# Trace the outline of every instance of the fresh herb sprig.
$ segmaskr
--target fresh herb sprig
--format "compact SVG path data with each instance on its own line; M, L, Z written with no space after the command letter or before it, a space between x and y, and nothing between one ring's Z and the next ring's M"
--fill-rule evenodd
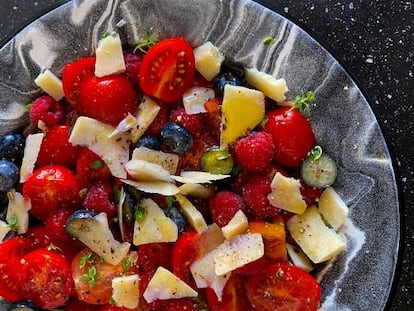
M155 36L147 32L145 32L143 36L145 38L141 41L137 41L139 42L135 43L133 52L135 53L138 51L145 53L153 46L158 42L158 38Z
M306 117L310 117L310 103L311 103L316 100L315 99L314 93L311 91L307 91L306 94L303 90L300 94L295 97L294 105L293 107L300 110L299 111Z

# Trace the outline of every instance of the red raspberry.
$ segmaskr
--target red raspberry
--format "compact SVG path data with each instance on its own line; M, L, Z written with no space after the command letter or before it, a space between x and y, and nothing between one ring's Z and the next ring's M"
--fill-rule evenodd
M144 56L142 53L135 53L129 52L124 54L124 58L126 67L126 71L128 78L136 84L138 85L138 79L139 71L141 64L142 60Z
M87 148L81 150L77 159L76 168L76 176L81 188L89 188L93 184L97 182L105 183L110 181L112 176L110 171L106 163L96 154L92 151Z
M264 219L271 218L279 214L279 209L276 208L270 205L267 195L271 192L271 183L272 179L267 176L255 175L243 186L242 191L242 195L243 199L252 215L259 219Z
M33 124L37 125L39 121L44 122L46 126L50 126L55 125L61 122L65 116L64 109L62 104L51 97L47 95L43 95L34 100L31 107L29 112L31 120Z
M210 201L210 211L214 222L221 227L225 226L234 216L239 210L246 210L243 200L240 196L233 192L224 190L225 191L218 192Z
M263 132L251 132L248 136L241 138L236 141L234 148L235 157L237 162L243 167L249 170L261 170L267 167L271 161L274 154L275 148L272 137L269 133Z
M83 202L83 206L85 209L93 211L97 213L104 212L107 214L108 218L115 216L117 212L117 208L112 199L113 195L113 191L112 186L108 183L98 183L91 187L87 193L85 197Z
M202 132L203 132L203 118L201 114L190 114L192 115L187 114L184 108L177 108L171 112L169 120L172 122L174 122L183 127L188 131L189 131L194 138L196 137L200 137Z

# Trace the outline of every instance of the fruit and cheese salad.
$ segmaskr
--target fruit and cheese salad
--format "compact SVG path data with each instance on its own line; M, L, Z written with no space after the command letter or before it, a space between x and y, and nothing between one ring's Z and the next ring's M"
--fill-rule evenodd
M0 138L0 184L2 196L2 219L0 223L0 296L14 304L11 308L78 310L238 310L315 310L320 306L321 288L315 277L315 266L334 259L346 246L345 239L338 231L347 216L348 208L332 187L336 177L336 163L317 143L308 117L315 97L311 91L302 92L292 99L286 98L287 82L255 69L233 65L211 41L194 48L183 38L155 39L148 35L132 49L123 49L118 33L106 33L101 39L93 56L78 59L65 65L60 78L49 70L42 71L34 82L44 91L28 105L31 123L25 131L9 133Z

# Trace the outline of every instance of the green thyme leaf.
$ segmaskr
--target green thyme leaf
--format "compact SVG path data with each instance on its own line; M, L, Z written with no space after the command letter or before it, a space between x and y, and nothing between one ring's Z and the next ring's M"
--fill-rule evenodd
M317 145L319 146L315 146L310 152L310 157L311 157L313 161L317 161L322 155L323 152L321 146Z
M137 206L135 212L135 217L136 221L141 222L143 221L146 215L146 211L145 207L139 206Z
M165 200L168 208L172 207L174 203L175 201L176 203L176 201L175 197L171 196L167 196L166 198L165 196Z
M95 260L95 255L91 252L89 252L82 255L79 264L79 268L84 268L88 262L88 264L93 264Z
M15 213L11 213L7 218L8 225L11 230L13 231L17 231L19 228L19 223L17 215Z
M24 105L25 109L30 110L33 105L33 102L28 102Z
M268 118L266 117L264 117L261 121L259 125L264 128L267 122L268 122Z
M302 91L301 94L300 94L295 97L294 108L297 108L304 116L309 117L310 115L310 103L316 100L313 92L311 91L307 91L306 94Z
M109 304L113 305L117 304L116 303L113 297L111 296L109 300Z
M135 53L138 51L145 53L153 46L158 42L158 38L156 36L152 35L147 32L145 32L143 36L145 38L141 41L139 41L134 45L134 49L133 52Z
M104 162L102 160L98 160L96 161L95 161L90 164L90 168L95 169L100 169L104 166Z
M96 282L96 280L100 277L95 266L91 266L90 268L89 266L87 273L82 275L81 278L82 281L87 282L88 282L89 286L91 287L95 286Z
M131 258L128 256L127 256L123 259L122 263L124 271L128 271L131 270L132 264Z
M101 39L103 39L110 36L111 34L111 32L105 32L101 37Z
M274 37L272 36L268 36L263 39L263 44L268 45L270 45L274 43Z

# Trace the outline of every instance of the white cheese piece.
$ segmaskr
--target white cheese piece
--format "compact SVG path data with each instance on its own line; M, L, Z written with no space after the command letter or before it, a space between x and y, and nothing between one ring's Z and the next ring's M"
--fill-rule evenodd
M163 151L154 150L144 147L134 148L131 160L142 160L157 164L161 166L171 174L175 174L177 170L179 161L179 156L175 154L162 152Z
M120 231L122 240L125 241L125 236L124 227L123 220L124 222L123 211L124 211L123 206L126 199L126 192L123 186L121 188L119 196L119 201L117 205L118 227L119 226Z
M23 234L27 232L29 225L29 211L31 208L31 204L30 199L26 198L20 193L15 191L16 190L11 190L8 194L9 200L6 217L7 222L10 224L11 222L16 223L17 227L17 234Z
M116 277L112 279L112 298L116 306L120 307L124 307L129 309L133 309L137 308L140 296L139 285L139 276L136 274L132 275Z
M22 160L22 164L20 168L20 182L23 183L30 177L34 170L35 165L42 143L44 137L44 133L38 133L34 134L30 134L27 136L24 151L24 155Z
M170 173L161 166L153 163L141 160L130 160L125 164L125 168L128 174L132 178L137 181L155 181L174 182L170 175Z
M207 224L203 216L200 211L198 211L196 207L185 197L182 195L178 194L177 193L176 198L180 206L180 208L183 213L190 224L197 232L197 233L201 233L207 230Z
M221 180L230 177L230 175L218 174L212 174L207 172L195 171L183 171L180 176L172 176L173 179L181 183L190 183L197 184L210 183L213 181Z
M123 72L126 70L122 47L122 43L119 34L115 33L112 33L99 41L96 51L95 76L100 77Z
M136 220L134 225L133 244L135 245L139 245L151 243L168 242L175 242L178 237L178 229L175 223L170 218L166 216L164 212L153 200L149 199L143 199L140 204L140 207L145 209L146 211L145 215L143 219L139 221Z
M192 184L188 183L180 186L179 189L180 194L186 196L190 196L198 198L206 199L210 198L214 195L215 191L215 187L213 185L203 184L196 184L198 183Z
M214 46L209 40L202 45L194 49L195 65L196 69L206 80L210 81L220 72L221 66L225 58L223 54L219 50L216 46Z
M141 191L148 193L155 193L160 194L166 196L171 196L175 195L180 192L179 191L178 187L173 184L168 182L158 181L141 181L141 182L123 179L121 181L126 184L128 184L132 186Z
M138 123L137 119L129 113L128 114L125 118L121 120L113 132L109 134L109 137L115 136L120 133L129 131L131 129L134 127L136 127Z
M160 106L152 99L144 94L142 101L138 107L136 114L137 125L131 129L131 139L133 143L137 142L155 119L160 110Z
M233 217L229 222L228 224L221 228L224 236L227 240L230 240L236 236L241 234L245 232L248 228L249 227L248 220L245 214L242 210L240 210L236 212L236 213Z
M313 206L306 209L306 211L301 215L296 215L287 221L287 228L293 238L307 256L315 263L320 263L331 259L346 248L346 244L344 238L340 235L336 233L334 229L329 228L324 222L316 207Z
M48 69L47 68L44 72L40 73L36 79L34 81L36 85L40 87L43 91L49 95L57 101L61 100L64 96L63 86L62 85L62 81L53 73Z
M213 250L191 264L190 269L193 277L198 288L206 288L208 287L213 289L219 301L222 301L222 296L224 287L231 275L231 273L227 273L223 275L216 275L215 271L215 267L214 258L216 250Z
M274 177L271 183L271 187L272 191L268 195L267 197L271 205L284 210L294 213L298 214L302 214L306 209L307 205L302 196L300 190L301 185L299 180L291 177L286 177L281 174L277 172Z
M69 142L75 145L85 146L98 155L107 164L109 169L113 176L120 178L126 178L127 174L124 165L129 159L129 150L130 142L128 133L121 133L115 136L109 137L110 133L114 132L114 127L89 117L79 116L74 125L69 138Z
M294 265L309 273L309 272L313 270L313 267L311 263L304 253L297 247L287 243L286 246L287 252L289 256L289 257Z
M332 187L327 187L322 193L319 199L318 204L318 211L323 217L326 222L336 230L338 230L342 225L347 217L349 210L347 206L340 196L336 192Z
M249 68L245 70L245 76L248 83L257 89L263 92L265 95L279 103L285 102L286 98L285 94L288 90L285 79L277 79L271 75L260 71L255 68Z
M6 236L11 230L8 224L4 221L0 220L0 242L2 242Z
M109 227L108 221L106 213L102 212L93 217L93 221L85 223L85 224L80 230L89 233L79 235L78 239L82 242L94 252L101 257L108 263L114 265L119 264L128 253L130 249L130 243L126 242L121 243L116 240L115 239ZM89 225L91 227L85 227Z
M252 234L243 234L235 237L230 241L226 241L217 248L214 254L215 271L216 275L224 275L234 270L258 259L264 255L264 243L261 234L254 233Z
M188 285L177 277L172 273L166 269L162 267L158 267L158 268L148 284L146 289L143 294L143 296L147 303L150 303L157 300L177 299L181 298L190 297L197 297L198 293Z
M183 101L183 105L186 112L188 115L194 114L205 113L207 111L204 105L208 100L215 98L215 94L214 90L210 88L200 87L196 86L191 88L184 93L182 97Z

